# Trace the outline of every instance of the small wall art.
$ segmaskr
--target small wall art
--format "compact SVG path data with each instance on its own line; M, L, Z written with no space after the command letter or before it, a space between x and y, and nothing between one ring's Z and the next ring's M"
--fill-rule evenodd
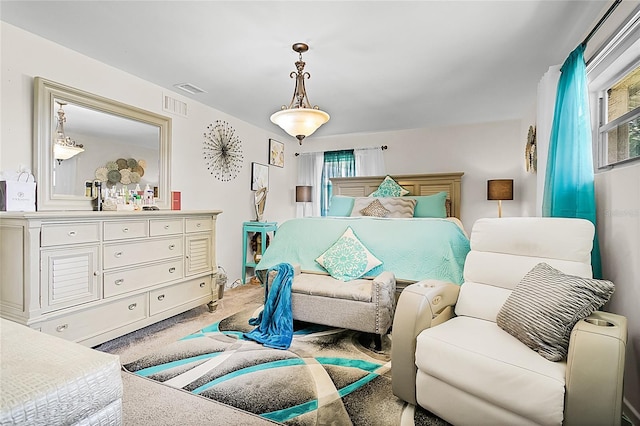
M269 139L269 164L275 166L280 167L284 167L284 143L278 141L273 139Z
M257 191L261 188L268 188L269 174L269 170L268 166L260 163L252 162L251 186L251 190Z

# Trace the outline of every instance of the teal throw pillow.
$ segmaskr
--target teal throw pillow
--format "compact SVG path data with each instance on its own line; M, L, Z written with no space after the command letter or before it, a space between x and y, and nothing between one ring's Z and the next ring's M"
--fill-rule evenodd
M416 199L416 205L414 209L414 217L433 218L446 218L447 216L446 204L447 192L444 191L433 195L425 196L407 196L406 198Z
M350 216L353 207L354 201L354 197L336 195L331 197L330 205L326 216L346 217Z
M328 249L320 256L316 260L320 265L324 267L333 278L343 281L348 281L359 278L375 267L382 264L362 243L354 233L351 227L348 227L341 237Z
M397 197L406 195L410 192L405 189L389 176L386 176L382 183L381 183L376 191L369 195L371 197Z

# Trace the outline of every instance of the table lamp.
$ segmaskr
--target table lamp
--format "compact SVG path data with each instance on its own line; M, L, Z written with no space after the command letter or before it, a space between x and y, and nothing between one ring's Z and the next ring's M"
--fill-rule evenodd
M495 180L488 180L487 185L487 200L498 200L498 217L502 217L502 200L513 200L513 179L497 179Z
M304 203L303 206L303 216L305 216L306 204L307 203L312 201L312 186L296 186L296 202L300 202Z

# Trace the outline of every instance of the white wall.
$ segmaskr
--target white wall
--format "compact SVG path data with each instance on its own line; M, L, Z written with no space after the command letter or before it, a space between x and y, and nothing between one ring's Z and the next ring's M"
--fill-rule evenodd
M629 166L616 168L596 175L597 218L604 277L614 282L616 289L607 310L625 315L628 320L628 339L625 378L625 393L626 403L634 409L636 418L640 418L640 312L637 307L640 300L640 261L640 188L640 163Z
M182 191L182 210L221 209L217 227L217 261L227 271L229 283L241 277L242 222L254 219L253 193L250 189L251 162L268 163L268 138L275 138L286 141L282 134L267 132L233 117L167 90L3 22L0 22L1 42L0 170L15 170L22 164L32 169L33 77L38 76L156 113L171 116L173 125L171 162L172 170L172 190ZM203 136L207 125L219 119L227 121L234 128L242 141L244 157L243 167L238 177L230 182L219 182L207 170L202 152ZM297 172L293 155L297 142L287 140L285 168L270 167L270 190L266 205L265 220L281 222L295 216L294 189ZM172 116L162 110L163 92L189 103L189 117Z
M461 218L466 230L470 232L474 222L480 217L495 217L498 213L497 201L487 201L487 180L499 178L514 178L514 201L503 201L503 216L529 216L535 214L535 175L525 171L524 150L527 139L528 126L535 124L532 113L527 119L461 126L437 127L393 132L347 135L314 139L302 147L308 151L380 146L385 145L389 147L384 153L386 172L391 175L396 174L438 173L445 172L464 172L462 179L462 195Z

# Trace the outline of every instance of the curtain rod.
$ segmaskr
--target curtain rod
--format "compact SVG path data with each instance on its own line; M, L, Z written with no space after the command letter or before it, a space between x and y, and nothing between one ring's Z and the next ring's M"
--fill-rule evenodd
M379 149L383 150L383 151L388 149L388 147L387 145L383 145L379 147L374 147L356 148L353 149ZM304 152L307 153L312 153L327 152L331 152L329 151L314 151L312 152ZM300 155L301 153L296 152L295 155L296 157Z
M590 40L593 36L600 28L613 12L622 1L623 0L615 0L614 2L607 11L604 15L596 24L586 37L581 44L585 46Z

